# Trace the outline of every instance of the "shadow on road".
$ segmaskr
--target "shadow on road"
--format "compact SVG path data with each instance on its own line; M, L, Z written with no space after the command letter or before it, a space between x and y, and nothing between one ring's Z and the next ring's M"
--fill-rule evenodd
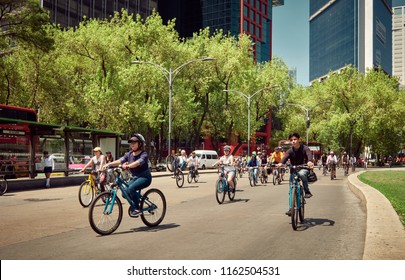
M180 225L172 223L168 224L164 224L154 227L149 227L145 226L136 228L133 228L127 231L117 232L111 235L115 235L126 234L136 232L156 232L169 229L175 228L180 226Z
M319 218L306 218L303 223L300 224L297 230L302 230L300 231L306 230L313 227L318 226L334 226L335 222L335 221L329 219Z

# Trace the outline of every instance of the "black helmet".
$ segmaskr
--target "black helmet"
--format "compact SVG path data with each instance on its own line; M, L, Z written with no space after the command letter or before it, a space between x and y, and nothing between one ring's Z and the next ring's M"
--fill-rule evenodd
M139 149L143 148L145 144L145 139L141 134L137 133L133 135L128 141L128 143L135 142L139 142L140 146L139 144Z

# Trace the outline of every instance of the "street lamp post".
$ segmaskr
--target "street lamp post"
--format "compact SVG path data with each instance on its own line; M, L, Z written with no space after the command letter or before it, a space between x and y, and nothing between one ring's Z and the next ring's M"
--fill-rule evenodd
M306 143L308 146L309 139L309 135L310 119L309 112L319 105L324 103L328 103L332 101L329 100L325 100L327 101L320 102L313 106L309 108L303 106L299 104L291 103L286 103L286 105L299 107L300 108L305 111L306 121Z
M191 60L179 66L175 69L169 68L169 70L168 70L157 64L152 62L138 60L132 61L132 64L147 64L151 65L160 70L168 82L169 86L169 118L168 139L168 153L170 156L171 148L171 139L172 123L171 125L172 117L172 87L174 80L179 72L186 66L194 62L203 61L211 61L215 59L216 58L212 58L208 57L207 58L203 58Z
M247 102L248 110L248 155L250 155L250 116L251 112L250 109L251 99L257 94L264 90L278 87L276 84L275 86L267 87L261 89L252 94L253 95L248 95L240 91L234 90L222 90L225 92L235 92L241 95L246 98Z

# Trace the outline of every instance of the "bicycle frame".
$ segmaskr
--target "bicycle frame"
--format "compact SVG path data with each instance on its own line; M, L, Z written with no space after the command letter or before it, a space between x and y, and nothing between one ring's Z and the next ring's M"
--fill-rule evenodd
M290 170L290 177L289 196L289 207L291 210L292 206L292 197L293 189L296 188L297 190L297 204L298 208L301 208L301 201L302 189L301 181L299 177L297 170L296 172L296 167L291 167Z

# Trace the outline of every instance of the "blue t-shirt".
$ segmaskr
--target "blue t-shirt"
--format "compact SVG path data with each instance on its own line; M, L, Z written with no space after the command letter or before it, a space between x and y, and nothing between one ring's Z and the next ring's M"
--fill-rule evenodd
M249 167L258 167L259 165L258 161L256 160L258 159L252 160L253 159L249 160L248 164L246 165Z
M141 164L140 165L134 168L129 169L132 175L136 176L146 171L150 172L148 164L148 155L146 151L143 151L139 154L135 156L132 150L131 152L128 152L122 157L120 159L121 164L128 162L128 164L130 164L136 161L137 161Z

